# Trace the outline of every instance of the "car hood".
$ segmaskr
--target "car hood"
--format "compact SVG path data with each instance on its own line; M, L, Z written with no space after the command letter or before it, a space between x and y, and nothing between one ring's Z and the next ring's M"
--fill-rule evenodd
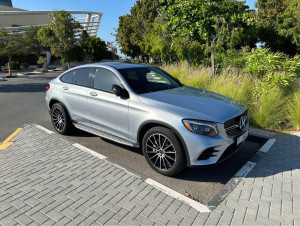
M167 90L150 93L142 94L138 96L139 100L143 103L157 108L172 112L185 118L195 119L223 123L229 119L239 115L246 111L246 107L239 102L228 97L212 92L187 86L183 86L178 88Z

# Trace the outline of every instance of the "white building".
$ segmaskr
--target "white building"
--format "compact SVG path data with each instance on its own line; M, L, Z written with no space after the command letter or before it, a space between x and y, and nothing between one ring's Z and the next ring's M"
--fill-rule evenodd
M38 26L42 27L46 26L50 23L51 19L51 14L55 11L31 11L10 7L12 1L8 0L0 0L0 28L4 28L10 33L17 33L24 32L28 27L33 26ZM83 11L67 11L73 16L75 20L79 22L86 31L92 36L96 36L98 31L102 15L103 14L99 12Z
M8 33L13 34L21 34L25 32L25 30L31 26L36 26L43 27L47 26L51 21L51 14L56 11L30 11L22 9L14 8L12 4L11 0L0 0L0 28L4 28ZM102 13L98 12L86 11L67 11L72 15L75 20L79 22L82 26L88 33L91 36L97 36L97 34L102 16ZM47 64L49 64L51 56L48 52L47 55Z

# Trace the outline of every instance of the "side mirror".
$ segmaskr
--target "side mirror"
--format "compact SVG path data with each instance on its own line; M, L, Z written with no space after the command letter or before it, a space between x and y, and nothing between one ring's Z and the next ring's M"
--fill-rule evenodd
M129 98L129 94L127 90L118 85L113 85L112 87L112 91L115 95L120 97L123 98Z

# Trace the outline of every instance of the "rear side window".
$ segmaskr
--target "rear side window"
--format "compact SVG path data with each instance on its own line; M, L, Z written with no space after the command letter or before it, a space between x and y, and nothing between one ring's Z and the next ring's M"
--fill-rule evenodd
M73 82L74 75L74 71L71 71L71 72L64 74L60 79L62 82L72 84Z
M119 80L116 75L112 72L106 69L100 68L96 68L95 72L94 83L94 87L95 89L107 92L112 93L112 86L114 85L118 85L120 86L121 84Z
M67 78L69 74L67 73L63 75L60 79L62 82L66 82Z
M90 76L91 69L89 68L81 68L73 71L74 73L73 84L86 87L89 87L90 83L89 74Z
M68 72L68 77L66 81L66 83L73 84L74 76L75 72L73 71L69 73Z

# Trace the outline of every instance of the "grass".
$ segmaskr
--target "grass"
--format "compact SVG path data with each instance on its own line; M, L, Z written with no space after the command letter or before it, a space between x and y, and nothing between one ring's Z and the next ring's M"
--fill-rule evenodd
M263 93L260 98L258 103L254 105L254 107L250 109L250 112L254 121L254 124L260 127L270 129L284 129L286 126L286 113L285 98L282 91L278 88L275 88L266 93Z
M189 71L185 63L180 65L168 65L161 67L166 71L181 81L185 85L208 90L228 96L239 101L248 107L250 114L250 124L253 126L260 127L265 129L286 130L300 130L300 90L299 86L293 88L291 91L287 92L278 88L273 88L266 93L262 94L258 100L255 94L256 80L249 75L236 68L226 68L213 78L210 77L210 68L201 66L192 68Z
M292 100L290 100L288 107L288 115L289 119L296 130L300 130L300 88L294 95Z

